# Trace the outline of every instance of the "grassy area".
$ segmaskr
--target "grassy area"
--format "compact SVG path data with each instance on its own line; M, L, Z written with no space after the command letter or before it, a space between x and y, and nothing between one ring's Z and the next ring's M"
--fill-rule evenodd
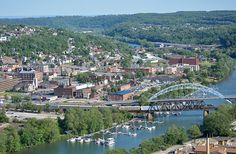
M27 94L26 93L18 92L0 92L0 96L6 96L4 95L10 96L23 95Z
M208 61L203 61L205 62L201 62L200 66L205 67L212 67L210 66L215 65L213 64Z

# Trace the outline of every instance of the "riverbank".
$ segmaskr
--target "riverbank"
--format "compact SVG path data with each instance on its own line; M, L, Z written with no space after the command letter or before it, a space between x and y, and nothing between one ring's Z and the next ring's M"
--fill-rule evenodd
M186 129L190 128L193 124L201 125L203 121L202 111L193 111L189 112L182 112L181 116L175 117L177 116L171 117L165 117L162 119L158 119L165 122L162 124L156 124L156 130L152 131L143 131L137 132L137 138L132 138L124 135L120 135L116 136L116 143L113 148L117 149L122 148L129 150L134 147L138 147L143 141L154 137L155 136L159 136L164 134L168 128L174 125L185 128ZM61 141L55 142L51 144L44 144L37 146L35 146L29 149L25 149L14 154L55 154L59 153L64 154L76 154L80 151L84 154L92 154L90 153L99 154L104 154L108 150L112 148L97 145L95 144L81 144L77 143L73 144L69 144L65 139ZM236 70L234 70L230 76L223 81L219 83L214 87L218 91L224 95L232 95L236 94ZM223 102L219 100L215 101L207 102L208 103L215 103L220 104Z
M235 103L233 104L224 104L226 105L220 107L217 111L211 113L206 117L205 118L202 127L203 128L201 133L205 135L207 134L211 135L214 134L214 136L218 136L219 137L211 138L211 140L216 140L216 142L222 140L220 136L224 136L223 141L227 140L228 142L229 140L233 143L226 142L229 146L236 145L236 141L234 137L234 139L229 139L236 136L236 105ZM182 145L175 145L171 147L166 149L165 151L160 151L152 153L154 154L163 154L175 151L181 152L182 151L190 151L186 153L192 153L193 151L193 147L204 145L205 138L201 138L187 142ZM235 150L236 152L236 147Z
M65 119L51 119L53 118L39 119L33 118L33 114L26 114L27 118L24 118L24 121L16 120L11 123L10 127L7 127L3 130L0 133L1 138L0 141L3 145L0 145L0 153L10 153L20 151L30 150L38 146L48 144L55 144L62 141L72 137L73 136L91 134L98 132L105 127L106 129L110 129L113 123L121 124L121 121L125 122L129 120L131 116L129 113L123 112L117 110L105 109L98 110L97 108L92 108L90 111L86 111L79 109L74 109L68 110L65 114ZM15 143L10 146L6 145L10 142ZM14 117L16 116L15 113L10 114ZM16 115L20 118L23 115Z

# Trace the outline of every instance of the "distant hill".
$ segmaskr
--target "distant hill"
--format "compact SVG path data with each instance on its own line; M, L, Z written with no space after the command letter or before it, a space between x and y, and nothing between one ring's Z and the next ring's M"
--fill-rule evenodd
M34 18L12 19L0 19L0 23L5 24L19 24L39 26L44 26L56 28L66 28L72 30L95 29L105 29L110 28L118 24L123 24L129 22L129 23L148 24L161 25L166 26L174 24L192 23L197 24L210 25L214 24L223 25L236 24L236 11L212 11L208 12L204 11L197 11L195 12L185 12L167 13L163 14L151 13L144 13L129 15L115 15L93 16L95 17L87 16L66 16L50 17Z
M12 19L0 19L0 24L20 24L38 26L43 26L55 28L64 28L75 31L86 31L90 30L104 34L123 41L141 44L149 44L146 42L167 42L191 44L220 44L224 47L236 46L236 38L232 37L236 35L236 11L189 11L187 12L165 13L164 14L150 13L144 13L129 15L114 15L92 16L66 16L50 17L34 18Z

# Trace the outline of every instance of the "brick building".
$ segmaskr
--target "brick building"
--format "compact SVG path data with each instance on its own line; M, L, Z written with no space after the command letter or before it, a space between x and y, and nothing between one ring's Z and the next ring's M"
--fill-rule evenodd
M133 93L129 90L122 90L124 91L119 91L111 94L110 96L110 100L113 101L121 101L132 100L133 98Z
M125 84L119 85L118 86L119 91L128 90L131 88L131 84L129 83Z
M83 88L85 89L81 89L77 90L76 95L77 98L82 98L89 99L91 96L92 92L91 88Z
M70 98L76 97L76 87L74 86L59 86L56 88L54 88L54 95L59 96L57 97Z
M199 58L193 57L188 58L182 57L171 57L169 60L169 65L173 66L174 65L179 67L180 66L185 66L193 70L198 71L199 69L199 65L200 63Z
M24 71L26 70L21 70L18 74L18 78L19 78L24 81L33 81L35 79L39 80L37 81L42 81L43 79L43 74L44 73L40 72L33 70L26 71L28 70Z

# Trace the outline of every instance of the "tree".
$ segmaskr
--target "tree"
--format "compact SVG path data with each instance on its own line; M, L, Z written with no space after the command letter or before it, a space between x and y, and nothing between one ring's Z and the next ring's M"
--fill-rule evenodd
M231 121L229 117L223 113L219 112L215 112L211 113L207 116L204 119L203 125L204 127L204 133L207 134L217 136L228 136L230 133L230 123Z
M43 138L45 143L50 143L54 142L58 139L60 134L58 124L55 120L51 119L44 119L41 124L40 127L41 130L42 128L43 132Z
M15 152L20 150L21 149L20 138L16 129L17 128L11 127L7 127L4 131L6 135L6 143L5 141L7 152Z
M44 107L45 111L48 112L50 111L50 104L48 103L46 103Z
M169 128L166 133L164 137L165 143L172 145L178 144L182 144L187 140L187 136L183 128L178 127L174 126L170 128Z
M5 133L6 132L2 131L0 133L1 138L0 136L0 154L5 154L7 150L6 143L7 138Z
M141 78L146 75L145 74L143 71L139 70L136 72L136 76L137 78Z
M9 120L9 119L6 115L4 110L0 111L0 123L8 122Z
M190 137L191 138L195 140L196 139L201 136L201 132L198 126L197 125L193 125L190 129L187 130L189 131L187 131Z
M28 101L32 101L32 98L28 95L24 97L24 100Z
M4 99L6 100L10 99L9 98L7 94L4 94Z
M112 149L114 150L110 150L105 153L107 154L128 154L128 152L124 149Z
M21 139L22 144L25 146L29 146L36 145L44 143L51 143L57 140L58 139L60 134L58 125L57 121L56 121L52 119L42 119L44 120L29 119L25 124L23 129L19 132Z
M131 65L131 58L127 56L126 56L122 58L121 61L121 66L125 68L132 66Z
M146 154L148 154L156 151L156 147L154 142L151 140L145 140L145 141L141 143L140 147L141 149L141 153Z
M85 72L87 73L82 73L78 74L76 78L78 82L82 83L91 82L91 75L93 75L89 72Z
M101 113L97 108L93 108L89 110L88 114L89 116L87 117L90 117L86 120L88 120L88 129L89 133L97 132L97 131L101 130L104 126L103 121L103 117Z
M140 153L140 148L133 148L129 150L129 154L140 154L141 152Z
M64 122L65 124L65 128L67 131L71 131L74 134L82 135L88 133L88 124L87 122L88 118L88 114L86 114L86 112L80 109L72 109L68 110L65 114Z
M101 110L101 112L103 116L104 124L104 128L108 128L112 126L113 121L112 117L112 113L110 109L106 108L105 108Z
M138 63L141 67L143 65L143 61L144 60L140 59L137 61L137 65Z
M139 99L138 98L138 102L140 106L144 105L148 105L149 104L148 99L145 95L141 95Z
M12 103L18 103L22 102L22 97L19 95L15 95L11 97L12 101Z

